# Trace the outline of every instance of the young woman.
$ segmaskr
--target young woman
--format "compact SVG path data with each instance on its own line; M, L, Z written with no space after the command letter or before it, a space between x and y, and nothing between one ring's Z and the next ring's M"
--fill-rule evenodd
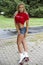
M17 7L17 10L14 14L14 23L15 23L18 34L17 37L17 44L20 57L20 59L19 64L22 65L23 63L23 61L28 61L29 59L28 53L28 49L25 39L27 35L28 31L28 28L29 16L25 8L25 7L24 3L19 3ZM26 22L26 27L25 25ZM23 49L24 49L24 50L23 51Z

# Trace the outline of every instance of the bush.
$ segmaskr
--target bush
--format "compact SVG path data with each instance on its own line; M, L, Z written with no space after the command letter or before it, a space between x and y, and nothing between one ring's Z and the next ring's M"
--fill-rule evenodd
M15 1L8 0L5 0L1 1L1 11L5 12L4 16L11 17L12 17L16 9L16 5L17 5Z
M27 12L30 14L31 17L43 17L43 2L42 4L43 1L41 0L0 0L0 12L4 12L5 13L4 16L11 17L12 17L15 11L16 11L16 7L18 3L22 1L23 3L24 1Z

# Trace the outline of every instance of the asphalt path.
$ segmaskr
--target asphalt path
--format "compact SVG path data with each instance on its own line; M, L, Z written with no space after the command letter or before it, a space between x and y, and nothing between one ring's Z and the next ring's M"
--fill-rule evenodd
M17 35L17 33L16 29L0 29L0 38L9 38L9 37ZM43 26L40 26L36 27L29 27L28 32L28 34L34 34L38 33L43 32Z

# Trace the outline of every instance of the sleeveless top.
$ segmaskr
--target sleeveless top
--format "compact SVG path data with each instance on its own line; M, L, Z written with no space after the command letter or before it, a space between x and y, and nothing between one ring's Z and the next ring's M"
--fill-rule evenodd
M26 20L29 20L29 15L27 13L23 12L20 12L16 14L15 18L15 22L18 23L24 24Z

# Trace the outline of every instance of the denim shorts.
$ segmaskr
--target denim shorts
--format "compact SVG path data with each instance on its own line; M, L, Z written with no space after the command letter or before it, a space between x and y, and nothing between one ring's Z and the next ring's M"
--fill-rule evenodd
M24 28L20 28L20 32L21 34L25 34L26 32L26 27L22 27Z

